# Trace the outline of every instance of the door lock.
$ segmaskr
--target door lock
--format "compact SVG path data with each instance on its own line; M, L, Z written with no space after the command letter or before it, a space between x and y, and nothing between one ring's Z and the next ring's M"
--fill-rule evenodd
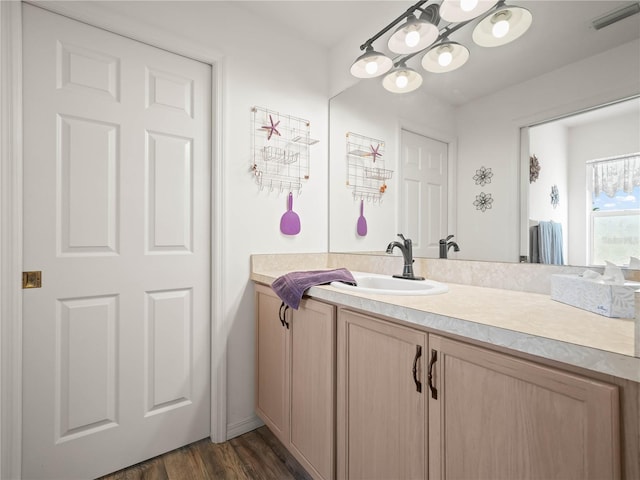
M41 281L42 271L27 271L22 273L22 289L37 288L41 288L42 283Z

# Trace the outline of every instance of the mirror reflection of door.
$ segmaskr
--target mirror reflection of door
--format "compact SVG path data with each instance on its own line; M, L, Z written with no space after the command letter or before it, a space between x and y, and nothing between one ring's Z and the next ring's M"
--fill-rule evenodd
M431 138L402 129L401 135L401 150L400 187L401 195L399 209L400 231L413 240L413 256L437 258L439 254L439 239L447 236L448 186L448 144Z
M537 222L550 220L562 223L564 241L565 263L572 265L603 265L606 259L620 265L629 265L630 256L638 257L640 253L640 185L616 186L609 194L600 191L602 187L594 188L593 168L598 164L602 175L624 175L624 161L630 166L626 177L638 179L636 159L640 150L640 96L533 126L529 128L529 155L536 155L540 165L539 178L534 182L527 182L529 193L529 226ZM559 204L554 208L551 202L550 194L552 185L557 185L559 192ZM612 178L600 178L600 183L612 183Z

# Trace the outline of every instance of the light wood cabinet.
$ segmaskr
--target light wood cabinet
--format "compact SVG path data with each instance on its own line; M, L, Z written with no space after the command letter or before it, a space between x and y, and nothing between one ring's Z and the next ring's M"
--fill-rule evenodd
M400 326L346 310L341 310L338 318L337 353L338 396L337 401L337 477L341 479L414 479L427 478L427 433L426 396L424 378L424 354L426 350L426 333Z
M256 285L256 413L291 452L308 472L316 479L335 479L335 349L336 329L335 306L306 298L302 300L298 310L281 309L281 301L269 287ZM279 315L284 315L282 322Z
M617 387L435 335L429 335L430 357L436 360L432 365L434 395L429 394L429 410L430 478L437 479L565 479L588 480L620 478L618 391Z
M256 285L256 412L315 479L431 479L435 480L474 479L564 479L589 480L635 478L638 470L636 424L620 425L622 410L628 422L637 422L640 396L637 384L620 391L627 396L621 399L618 386L543 364L449 338L348 309L337 307L305 298L298 311L287 311L282 322L279 317L281 302L269 287Z

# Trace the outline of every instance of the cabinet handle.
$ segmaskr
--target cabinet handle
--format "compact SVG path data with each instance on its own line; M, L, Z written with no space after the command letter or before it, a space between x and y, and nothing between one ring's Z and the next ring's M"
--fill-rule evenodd
M416 391L421 393L422 391L422 385L420 381L417 376L417 364L418 360L422 355L422 346L420 345L416 345L416 353L414 358L413 365L412 369L413 377L416 387Z
M282 326L286 326L287 329L289 329L289 324L286 320L286 313L289 308L289 305L285 305L284 301L283 303L282 301L279 311L279 319L281 322Z
M432 350L432 353L428 368L428 385L431 392L432 398L437 400L437 390L433 383L433 367L437 359L437 350Z
M289 308L289 305L285 305L284 301L283 303L282 301L279 311L279 319L282 325L282 326L286 326L287 329L289 329L289 324L286 320L286 313Z
M286 311L285 304L286 303L282 302L279 309L279 319L283 327L285 326L285 322L283 312L283 308L285 308L285 313Z

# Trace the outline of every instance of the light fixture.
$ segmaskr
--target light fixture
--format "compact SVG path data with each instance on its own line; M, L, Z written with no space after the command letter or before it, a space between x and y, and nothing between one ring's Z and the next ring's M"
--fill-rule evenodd
M502 5L496 11L491 13L480 21L473 31L472 37L475 43L481 46L488 47L494 47L504 45L518 38L526 32L532 23L532 14L526 9L521 7L507 6Z
M351 67L350 71L352 75L358 78L373 78L387 73L393 66L392 60L384 54L374 51L372 46L370 44L366 49L365 53L358 57Z
M433 0L433 4L423 7L430 0L420 0L365 42L359 49L366 50L351 66L351 73L358 78L371 78L385 74L382 83L386 90L396 93L405 93L418 89L423 81L422 76L412 68L406 66L408 61L418 54L423 54L421 64L426 71L434 73L450 72L461 67L469 60L470 52L467 47L457 42L449 40L450 36L469 24L478 16L484 15L473 30L473 40L480 46L492 47L506 44L516 39L525 33L532 23L532 15L528 10L521 7L504 5L506 0L442 0L440 4ZM388 40L388 46L391 51L398 54L393 60L383 54L373 50L372 44L395 28ZM442 20L448 21L439 30L438 25ZM419 19L415 14L421 11Z
M439 35L439 31L436 25L438 18L438 11L436 5L430 5L418 18L413 14L408 17L406 23L397 28L388 41L388 47L392 52L400 54L408 54L420 51L432 45Z
M416 90L422 83L422 77L419 73L403 64L400 64L383 78L383 85L386 90L395 93L407 93Z
M593 20L592 23L593 27L597 30L599 30L605 27L613 24L627 17L635 14L640 13L640 2L635 2L628 5L626 5L613 11L599 17Z
M441 18L449 22L462 22L470 20L484 14L496 4L495 0L443 0L442 4L440 5L439 12Z
M445 41L430 48L423 57L421 63L423 68L428 71L434 73L443 73L452 71L460 67L466 63L470 54L468 49L464 46L456 42Z

